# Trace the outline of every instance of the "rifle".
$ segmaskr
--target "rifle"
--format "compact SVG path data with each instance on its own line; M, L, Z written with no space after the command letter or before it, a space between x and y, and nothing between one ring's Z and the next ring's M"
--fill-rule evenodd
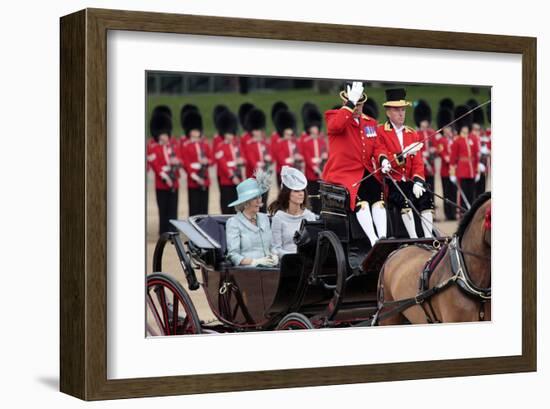
M172 141L168 142L169 154L170 161L169 165L170 171L169 169L168 175L171 181L172 181L171 192L175 192L175 182L178 178L178 173L181 166L181 163L175 164L172 163L174 158L177 158L174 147L171 142Z
M241 157L239 144L235 143L233 146L236 160L237 160L237 167L236 167L234 176L238 178L241 182L243 179L243 175L247 174L246 173L244 164L239 164L240 161L241 163Z
M199 177L203 180L205 180L207 176L208 166L207 164L203 164L202 161L204 159L204 155L202 150L202 146L200 144L200 140L198 143L198 147L197 152L199 161L201 166L197 173ZM202 190L206 190L206 187L203 183L201 186Z

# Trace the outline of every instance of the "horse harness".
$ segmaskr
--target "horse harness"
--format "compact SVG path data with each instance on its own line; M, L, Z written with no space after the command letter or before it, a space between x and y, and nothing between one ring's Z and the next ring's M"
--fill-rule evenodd
M434 249L438 249L427 261L420 276L419 283L419 291L416 297L384 303L383 269L381 273L378 300L379 306L378 311L370 323L370 325L376 325L378 321L383 320L391 316L404 311L409 308L415 305L419 305L424 311L428 323L440 323L431 304L431 298L435 295L445 290L455 283L468 296L475 299L480 302L479 316L479 320L483 321L485 317L484 309L485 303L491 299L491 288L482 288L475 285L472 280L469 274L464 261L463 253L478 257L485 258L485 256L467 252L460 248L458 236L454 236L449 243L446 242L442 245L437 239L432 246L419 244L415 245L430 251ZM452 274L450 278L430 288L429 283L431 276L447 252L449 252L450 264ZM390 307L389 311L384 313L380 313L384 307Z

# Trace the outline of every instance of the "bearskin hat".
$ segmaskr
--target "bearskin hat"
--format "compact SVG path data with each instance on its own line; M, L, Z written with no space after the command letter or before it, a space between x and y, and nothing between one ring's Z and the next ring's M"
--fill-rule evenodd
M184 115L182 119L182 127L186 136L189 136L189 133L193 130L198 130L202 132L203 128L202 117L197 111L191 110Z
M277 114L281 111L285 111L288 110L288 106L285 102L281 101L277 101L272 105L271 114L271 119L274 124L275 122L275 118Z
M295 130L296 126L296 121L295 117L293 113L287 110L283 111L279 111L275 117L274 124L276 129L278 133L282 138L285 129L291 129Z
M431 109L429 105L426 101L421 99L416 104L414 108L414 119L417 126L419 127L422 121L426 121L431 122L432 118L432 113Z
M304 129L309 134L309 129L314 126L318 127L320 131L322 128L323 121L321 113L316 105L312 104L309 108L304 111L302 108L302 110Z
M454 111L454 115L455 119L459 119L455 123L455 128L459 133L462 127L467 126L470 131L472 126L473 121L473 117L472 113L465 115L471 109L466 105L458 105Z
M466 104L469 108L469 109L475 109L473 112L472 111L473 119L473 123L480 124L478 125L483 125L485 121L484 113L482 109L476 109L475 110L479 105L478 101L472 98L467 101Z
M363 113L368 116L375 119L378 119L379 112L377 103L374 99L369 97L366 101L363 106Z
M225 112L229 110L229 109L226 105L220 104L219 104L215 106L213 110L212 117L215 126L217 129L217 123L216 125L217 119L217 117L223 112Z
M170 107L166 105L157 105L153 110L152 114L153 116L159 113L163 113L167 115L171 118L172 118L172 112Z
M216 118L216 128L220 136L227 134L236 134L238 130L238 121L236 115L231 112L232 111L227 110L218 114Z
M150 123L150 132L155 141L159 142L158 141L160 135L165 134L171 135L172 131L172 120L167 114L162 112L159 112L151 116Z
M448 126L454 119L453 111L447 108L440 108L437 115L437 126L439 130L443 129L443 128Z
M199 110L197 106L193 104L187 104L183 105L180 111L180 122L182 129L186 129L185 128L183 124L183 119L187 113L192 111L198 113L199 113Z
M266 123L266 118L264 112L257 108L253 108L247 113L245 120L245 125L244 129L249 132L254 130L265 129Z
M440 108L445 108L450 110L453 111L455 107L455 105L452 99L447 97L440 100L439 105Z
M251 110L255 108L256 107L252 104L247 102L240 105L238 112L239 123L240 123L242 129L246 129L246 118L248 114Z

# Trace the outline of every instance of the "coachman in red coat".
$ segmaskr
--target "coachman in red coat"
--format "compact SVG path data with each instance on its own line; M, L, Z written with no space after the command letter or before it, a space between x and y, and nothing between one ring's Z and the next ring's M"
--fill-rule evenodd
M401 211L401 219L410 238L417 238L415 222L411 204L421 213L422 219L421 225L425 237L432 237L433 219L433 201L430 196L425 194L426 190L424 186L425 180L424 165L422 155L419 151L423 145L421 139L415 130L404 125L406 108L412 104L406 100L406 91L402 88L386 90L386 97L387 101L383 104L385 108L388 121L378 126L377 133L389 156L393 168L390 174L388 199L391 204Z
M387 172L389 164L387 154L376 133L376 121L362 113L363 105L367 98L361 82L355 82L347 85L346 90L339 93L344 102L343 106L339 109L330 110L325 113L329 143L329 156L322 175L322 179L327 182L344 185L349 192L351 209L356 210L357 219L373 246L379 237L386 236L386 216L381 186L377 177L368 177L380 163ZM374 229L373 218L376 225L377 233ZM371 206L373 211L371 217ZM360 182L363 177L364 181Z

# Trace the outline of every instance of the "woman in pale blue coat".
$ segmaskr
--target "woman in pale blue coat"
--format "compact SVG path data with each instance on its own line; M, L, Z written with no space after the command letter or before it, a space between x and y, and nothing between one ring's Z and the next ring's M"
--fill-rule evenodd
M246 266L262 266L273 267L278 264L278 257L272 253L272 234L267 214L258 212L262 206L262 195L269 190L268 175L263 172L257 172L254 178L246 179L237 186L238 199L228 205L235 207L237 214L226 221L227 258L235 265Z

